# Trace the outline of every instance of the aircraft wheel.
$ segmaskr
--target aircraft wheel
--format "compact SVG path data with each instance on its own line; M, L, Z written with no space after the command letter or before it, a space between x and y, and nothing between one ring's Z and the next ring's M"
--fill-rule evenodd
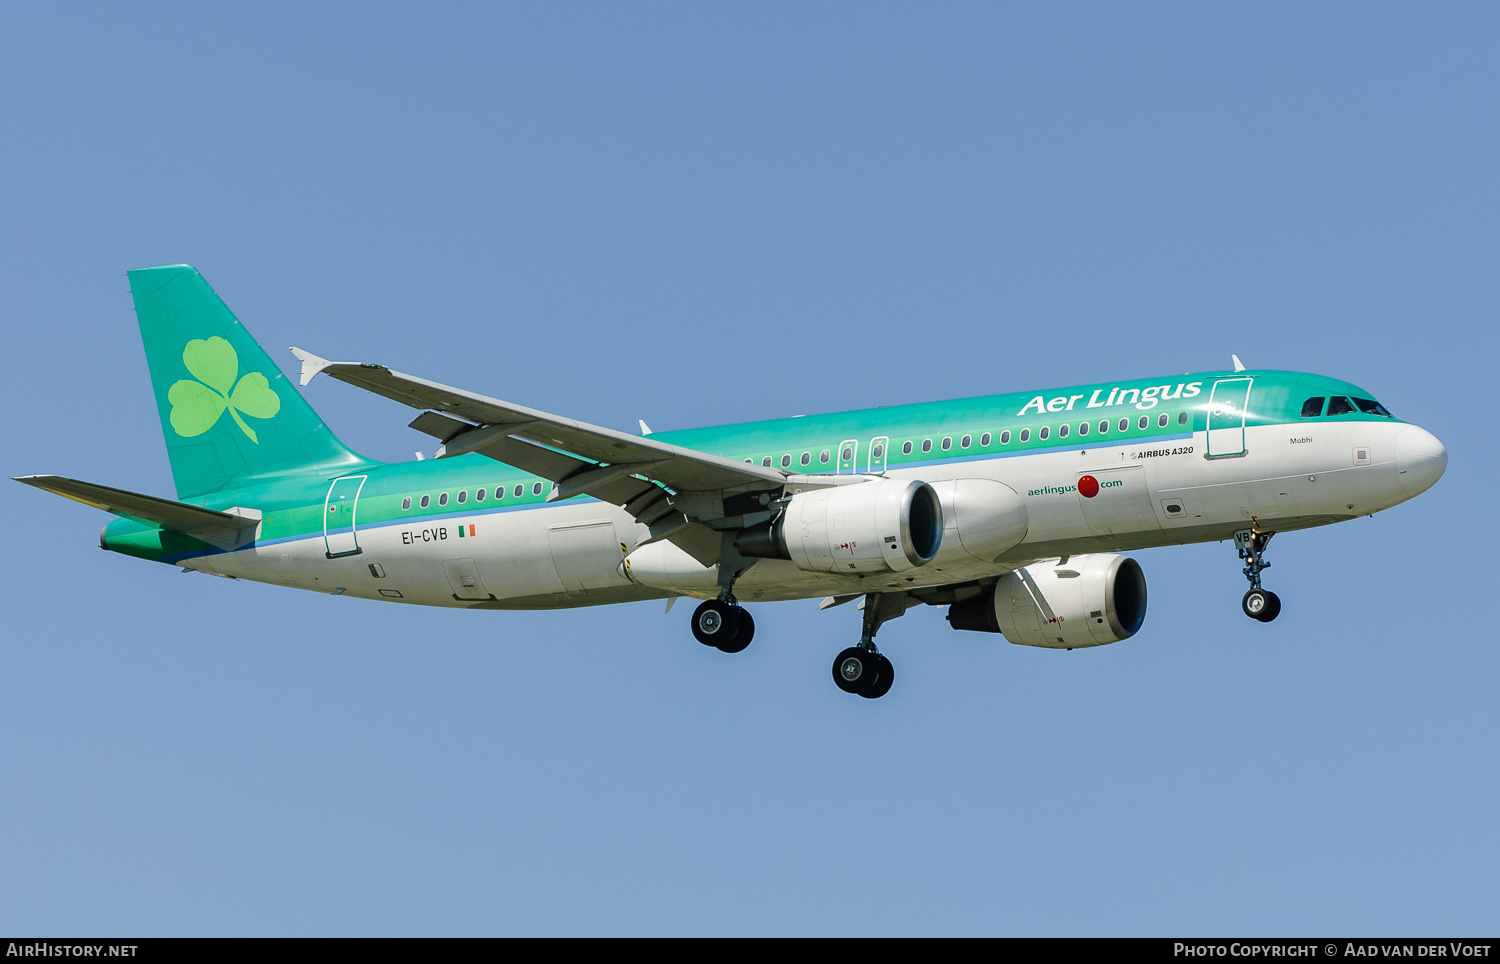
M872 684L861 690L858 695L871 699L877 699L889 692L893 683L894 675L893 666L888 658L881 654L876 654L877 672Z
M692 631L696 639L702 644L723 649L727 645L733 645L734 639L741 624L735 613L735 607L718 600L710 600L701 604L695 611L692 618Z
M859 694L873 681L878 682L878 668L881 657L867 650L856 647L851 647L839 653L832 666L832 675L837 686L845 692Z
M749 612L741 606L733 606L731 611L737 624L732 637L714 643L722 651L728 653L738 653L747 648L753 638L755 630L754 621Z
M1242 602L1242 609L1247 616L1263 622L1270 622L1278 616L1281 609L1281 603L1278 596L1274 593L1263 589L1251 589L1244 596Z

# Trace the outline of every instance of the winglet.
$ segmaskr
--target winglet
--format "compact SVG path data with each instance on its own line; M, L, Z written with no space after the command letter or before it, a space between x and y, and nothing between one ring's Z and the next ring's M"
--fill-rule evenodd
M1238 372L1246 370L1246 366L1242 363L1237 354L1232 354L1232 359L1234 367L1234 371Z
M652 431L642 418L637 420L641 431L640 434L643 436L651 436Z
M312 378L334 363L328 360L296 347L288 349L301 361L300 386L304 387L308 385Z

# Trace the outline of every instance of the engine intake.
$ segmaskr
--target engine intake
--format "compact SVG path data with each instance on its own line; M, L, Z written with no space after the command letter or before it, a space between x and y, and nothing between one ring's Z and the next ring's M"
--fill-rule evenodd
M736 538L736 548L746 556L789 560L805 571L836 573L902 572L927 564L937 555L943 536L943 512L937 495L929 484L916 480L882 478L857 483L796 493L776 519L745 530Z
M1129 557L1108 553L1071 556L1067 559L1035 564L1004 575L989 591L950 606L948 619L953 628L1001 633L1013 644L1069 649L1113 643L1134 636L1145 620L1147 593L1144 575L1139 564Z

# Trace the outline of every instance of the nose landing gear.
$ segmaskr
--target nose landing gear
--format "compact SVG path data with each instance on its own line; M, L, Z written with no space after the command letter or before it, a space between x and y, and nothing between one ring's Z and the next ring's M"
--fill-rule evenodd
M1277 594L1261 587L1261 572L1271 565L1263 559L1266 547L1275 533L1257 530L1240 530L1233 535L1239 557L1248 563L1242 571L1252 586L1242 599L1242 610L1248 617L1264 622L1270 622L1278 616L1281 610L1281 603Z

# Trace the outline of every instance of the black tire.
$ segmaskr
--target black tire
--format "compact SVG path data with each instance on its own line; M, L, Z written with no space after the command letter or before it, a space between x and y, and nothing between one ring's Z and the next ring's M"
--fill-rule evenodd
M1275 593L1262 589L1250 589L1242 599L1242 611L1251 618L1264 622L1274 620L1279 613L1281 608L1279 597Z
M877 674L872 684L861 690L858 695L871 699L877 699L889 692L893 683L894 675L893 664L882 654L876 654Z
M834 661L832 667L832 675L837 686L844 692L858 694L867 685L869 680L877 676L878 656L858 647L851 647L840 652Z
M1257 618L1263 622L1270 622L1277 618L1281 610L1281 602L1277 594L1268 591L1266 594L1268 598L1267 603L1261 614Z
M755 628L753 619L747 610L739 606L735 606L730 609L736 621L734 634L731 638L714 643L720 650L726 653L739 653L749 646L754 636Z
M692 633L701 644L722 648L725 644L732 645L740 623L730 605L717 600L710 600L701 604L695 611L692 618Z

